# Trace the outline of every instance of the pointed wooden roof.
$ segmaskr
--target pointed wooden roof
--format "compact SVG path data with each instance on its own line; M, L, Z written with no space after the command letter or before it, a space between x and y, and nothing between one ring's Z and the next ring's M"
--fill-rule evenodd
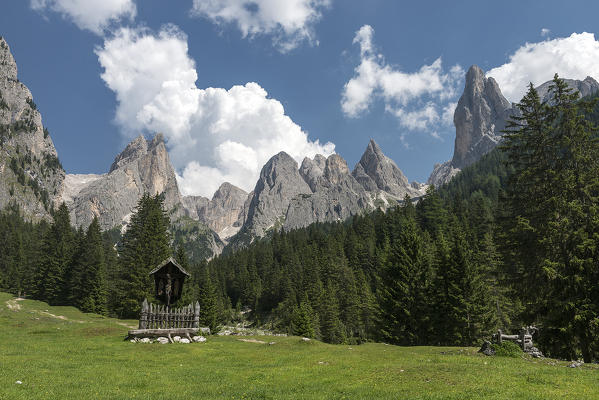
M190 276L192 276L183 268L171 257L168 258L161 263L148 274L152 275L168 264L170 263L171 264L178 268L182 273L189 277Z

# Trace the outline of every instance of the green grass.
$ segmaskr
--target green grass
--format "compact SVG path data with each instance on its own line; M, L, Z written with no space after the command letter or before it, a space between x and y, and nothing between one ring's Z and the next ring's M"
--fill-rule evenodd
M254 337L258 340L277 342L273 345L239 341L239 337L209 337L205 344L145 344L123 341L127 328L122 323L135 325L136 321L121 321L83 313L71 307L49 307L45 303L29 300L19 301L20 310L10 310L6 305L13 297L0 292L0 399L298 399L536 399L569 398L582 399L599 398L599 369L592 365L566 369L567 362L503 357L488 357L477 354L475 348L400 347L381 344L368 344L357 346L329 345L313 341L306 343L295 337Z

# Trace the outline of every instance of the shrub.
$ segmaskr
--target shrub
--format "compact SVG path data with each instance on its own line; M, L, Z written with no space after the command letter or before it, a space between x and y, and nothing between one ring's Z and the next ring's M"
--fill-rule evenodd
M517 358L521 356L523 352L519 345L513 342L508 341L504 341L500 344L492 344L492 348L495 352L495 355L499 356L508 357L512 357Z

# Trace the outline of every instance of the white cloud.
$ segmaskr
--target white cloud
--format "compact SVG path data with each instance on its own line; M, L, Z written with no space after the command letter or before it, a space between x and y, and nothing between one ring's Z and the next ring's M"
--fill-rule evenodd
M244 38L268 34L273 36L273 42L280 51L285 52L291 50L296 47L303 41L315 43L313 27L316 22L320 20L322 11L330 5L332 0L200 0L193 0L192 15L196 16L205 17L220 25L225 24L236 24Z
M509 58L509 62L489 71L487 75L496 79L505 97L512 102L520 101L526 90L527 85L531 82L536 86L552 79L554 74L558 73L562 78L577 79L583 79L588 76L599 77L599 41L595 40L594 34L585 32L580 34L574 33L568 37L542 41L537 43L527 43L514 52Z
M541 36L545 37L549 35L551 31L549 30L551 29L546 28L542 28L541 31Z
M197 74L194 61L188 56L187 37L175 26L166 26L157 34L144 30L123 28L104 42L104 46L96 49L100 64L105 69L102 78L117 97L116 121L126 137L131 138L141 132L152 133L157 131L164 132L173 164L180 173L178 180L183 193L211 197L220 184L227 181L248 191L252 190L258 178L261 167L277 152L286 151L299 162L306 156L312 157L318 153L329 155L335 151L332 143L321 144L317 141L310 141L306 133L286 115L283 106L278 100L269 98L267 92L259 84L251 82L228 89L218 88L201 89L196 86Z
M30 0L30 4L31 8L37 11L42 12L49 10L59 13L65 18L69 19L81 29L87 29L99 35L101 35L106 27L111 23L123 19L134 20L136 13L136 7L133 0L101 0L97 1L83 0Z
M344 86L341 103L342 110L348 117L357 117L366 112L376 98L382 98L385 104L385 109L397 117L401 126L413 130L427 130L447 120L443 113L443 118L438 115L444 111L443 107L446 102L456 97L457 93L457 83L463 78L464 70L458 65L454 66L447 73L443 70L441 58L436 59L432 64L422 66L418 71L410 73L404 72L387 64L381 54L377 53L373 43L374 29L368 25L364 25L356 33L353 43L360 45L360 63L355 69L355 74Z

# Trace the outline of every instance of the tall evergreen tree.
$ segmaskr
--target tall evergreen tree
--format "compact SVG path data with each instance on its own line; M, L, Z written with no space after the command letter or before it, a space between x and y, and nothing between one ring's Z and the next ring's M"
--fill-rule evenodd
M208 269L207 264L204 262L199 265L198 282L198 299L200 306L200 325L205 326L210 328L211 332L216 332L219 321L219 317L218 296L216 287L213 284Z
M136 318L139 313L141 303L144 298L153 299L153 284L148 274L152 269L171 255L169 228L170 220L163 206L164 200L162 195L151 196L146 193L139 200L136 211L132 216L122 240L119 251L119 258L120 276L115 311L120 317L131 318Z
M46 301L53 305L68 304L70 271L76 246L74 233L70 223L69 210L63 202L54 213L53 218L54 221L44 237L42 245L42 257L36 275L34 293L35 298Z
M77 260L75 260L71 275L71 304L77 307L82 311L103 314L107 314L107 293L106 268L103 244L100 227L97 216L92 221L88 228L82 243L80 252Z

